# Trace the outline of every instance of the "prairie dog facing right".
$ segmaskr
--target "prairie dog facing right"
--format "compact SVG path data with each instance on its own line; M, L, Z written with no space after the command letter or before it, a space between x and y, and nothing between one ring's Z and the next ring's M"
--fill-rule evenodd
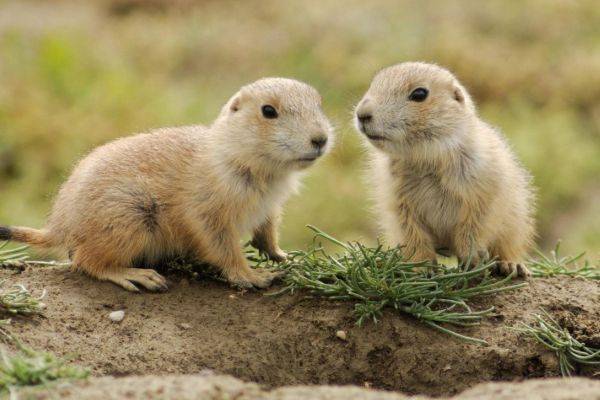
M218 266L227 280L240 287L267 287L276 275L267 271L250 268L240 245L241 236L251 232L254 246L278 262L287 256L278 246L277 228L281 207L298 182L300 171L311 165L331 148L331 127L321 108L321 97L313 87L293 79L265 78L243 87L225 105L212 125L169 128L119 139L96 149L80 162L59 192L46 227L40 230L23 227L0 227L0 240L15 240L42 247L56 247L68 252L75 268L101 280L107 280L134 292L139 284L150 290L166 289L165 279L151 268L166 257L184 255ZM137 263L150 268L134 268Z
M448 248L463 262L472 257L472 263L477 263L481 257L496 257L498 268L504 274L515 272L522 277L529 274L523 260L534 239L533 196L529 175L517 160L501 133L481 120L467 91L449 71L435 65L416 62L408 62L386 68L377 74L356 109L356 125L374 149L372 168L378 211L388 240L393 244L406 246L407 253L414 260L436 260L436 249Z

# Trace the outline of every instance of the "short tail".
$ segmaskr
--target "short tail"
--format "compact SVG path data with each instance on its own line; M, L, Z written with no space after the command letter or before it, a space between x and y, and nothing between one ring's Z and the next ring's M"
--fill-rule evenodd
M14 227L0 226L0 241L16 241L39 247L53 247L52 241L50 239L48 231L35 229L26 227Z

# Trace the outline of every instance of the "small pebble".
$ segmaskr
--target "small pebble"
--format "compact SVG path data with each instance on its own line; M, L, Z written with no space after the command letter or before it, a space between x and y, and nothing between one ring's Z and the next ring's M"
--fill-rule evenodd
M109 319L114 322L120 322L124 319L125 313L123 310L118 310L120 311L115 311L110 313L109 315Z
M347 339L347 335L346 332L342 330L338 330L336 333L336 336L340 339L344 341L348 340Z
M191 328L191 325L187 323L180 323L179 326L181 328L185 330L186 330Z

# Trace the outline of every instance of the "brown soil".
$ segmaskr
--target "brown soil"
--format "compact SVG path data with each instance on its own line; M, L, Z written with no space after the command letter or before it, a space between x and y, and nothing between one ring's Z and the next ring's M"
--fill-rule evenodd
M352 304L315 299L304 300L300 294L268 297L259 292L240 293L222 283L209 280L197 282L178 275L169 275L170 289L165 293L131 294L109 283L94 281L85 276L58 268L30 268L23 272L0 271L0 279L6 279L5 285L22 282L35 294L47 289L45 317L14 318L10 331L33 348L49 350L63 356L71 355L77 363L91 367L95 376L194 374L207 369L262 384L268 388L289 385L314 384L349 384L401 391L408 394L452 395L481 382L555 376L558 370L554 356L530 339L508 329L519 321L531 322L533 314L543 307L556 316L583 340L597 343L600 332L600 283L568 278L536 279L526 288L480 299L473 304L476 309L496 305L497 315L474 328L465 328L460 332L487 340L490 346L469 344L424 326L415 320L389 311L378 324L369 323L356 327ZM109 311L125 309L125 319L118 324L108 320ZM593 369L581 369L578 374L592 377ZM345 341L335 336L339 329L348 333Z

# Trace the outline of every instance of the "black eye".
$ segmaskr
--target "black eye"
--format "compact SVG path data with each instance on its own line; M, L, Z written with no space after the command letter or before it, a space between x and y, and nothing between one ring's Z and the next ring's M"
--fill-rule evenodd
M409 97L408 97L410 101L420 102L424 101L427 97L429 93L427 89L423 88L418 88L414 90L413 90Z
M273 106L269 105L263 105L261 109L262 111L263 116L268 119L274 119L278 117L278 114L276 110Z

